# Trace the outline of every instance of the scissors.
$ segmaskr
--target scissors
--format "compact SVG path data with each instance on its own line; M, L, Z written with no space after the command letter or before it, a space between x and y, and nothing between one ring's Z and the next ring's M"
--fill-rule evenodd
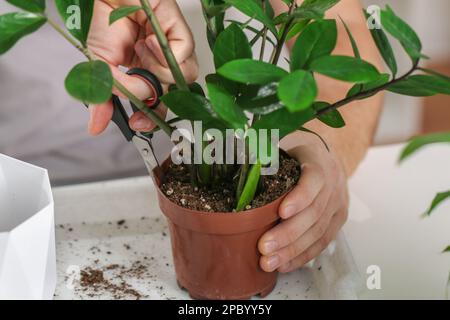
M149 175L154 179L156 174L159 175L161 171L161 168L155 154L151 139L152 139L153 134L148 134L144 135L131 129L129 125L129 116L117 95L113 95L112 100L114 109L113 113L112 120L120 130L128 142L132 142L143 159ZM150 108L153 109L157 108L160 103L160 98L163 94L163 89L160 81L154 74L146 70L138 68L128 70L127 74L133 76L137 76L146 82L152 92L152 97L143 102ZM130 103L134 112L140 111L131 101Z

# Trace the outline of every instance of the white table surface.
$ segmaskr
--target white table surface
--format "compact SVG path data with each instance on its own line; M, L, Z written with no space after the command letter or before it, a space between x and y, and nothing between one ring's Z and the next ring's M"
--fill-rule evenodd
M445 203L439 207L431 218L421 219L420 215L426 209L436 192L447 190L450 186L450 148L446 146L430 146L400 166L397 163L401 145L372 148L350 182L352 197L349 220L344 228L344 233L353 256L354 262L347 258L345 240L338 241L337 249L331 255L325 252L319 260L320 265L324 263L327 272L317 272L317 266L302 271L280 281L280 290L276 290L274 298L282 298L283 292L288 293L285 298L299 299L323 297L323 289L334 291L326 293L326 297L342 297L341 288L335 283L344 283L344 288L349 289L345 281L359 273L363 284L367 277L366 271L369 266L376 265L381 269L381 290L361 290L361 298L414 298L444 298L447 280L450 269L450 255L440 253L450 242L450 203ZM89 221L96 224L85 230L78 224L74 233L67 234L62 229L57 232L58 245L60 249L59 276L64 276L65 263L80 263L80 244L71 243L71 238L77 237L90 244L101 230L100 244L107 246L121 246L122 232L111 236L118 244L108 242L112 231L102 226L109 219L119 218L118 214L130 214L136 218L145 215L161 215L155 203L156 199L148 197L146 178L119 181L54 189L57 223L76 223L82 221ZM163 258L172 263L167 242L159 234L168 227L164 224L153 225L150 234L140 227L136 231L141 240L151 241L151 248L142 246L142 252L153 252L156 244L165 253ZM166 260L162 263L163 276L153 284L157 287L162 280L170 292L150 294L151 298L165 298L169 295L178 298L187 297L180 293L174 282L172 271L164 267ZM130 211L129 204L123 201L127 191L135 195L135 209ZM305 293L306 288L301 287L308 278L316 282L313 286L321 290ZM60 298L76 298L61 285L58 293ZM122 254L118 259L126 260L127 256ZM83 257L83 262L88 262L88 257Z
M368 265L378 265L381 270L381 290L373 290L366 292L365 298L434 299L445 298L445 290L450 269L450 254L440 254L450 243L450 201L441 205L430 218L422 219L421 215L426 209L437 192L441 192L450 189L450 145L437 145L429 146L399 166L397 160L401 150L401 145L372 148L350 183L350 188L353 194L366 205L367 210L358 212L351 211L350 219L344 228L344 232L357 265L361 273L365 278Z

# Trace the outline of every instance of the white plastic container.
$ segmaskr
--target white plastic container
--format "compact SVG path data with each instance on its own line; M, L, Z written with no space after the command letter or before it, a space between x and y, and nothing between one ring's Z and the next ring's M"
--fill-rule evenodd
M0 154L0 299L52 299L56 285L56 265L54 219L54 204L48 174L46 170L14 159Z

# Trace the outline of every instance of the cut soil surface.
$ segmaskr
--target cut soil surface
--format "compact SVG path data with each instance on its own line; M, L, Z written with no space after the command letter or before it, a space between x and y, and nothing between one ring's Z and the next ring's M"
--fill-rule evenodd
M166 174L164 183L161 185L161 189L168 198L173 202L183 207L194 210L209 212L233 212L236 202L235 191L235 182L229 181L223 182L215 186L196 188L190 184L190 178L189 169L184 165L177 165L171 164ZM251 204L245 209L248 210L261 207L272 202L291 190L297 183L300 177L301 170L298 162L283 153L280 153L280 167L277 174L268 176L263 176L262 184L259 192Z

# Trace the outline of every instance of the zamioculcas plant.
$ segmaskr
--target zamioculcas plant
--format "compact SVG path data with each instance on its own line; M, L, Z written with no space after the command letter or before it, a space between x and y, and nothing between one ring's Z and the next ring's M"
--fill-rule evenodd
M450 144L450 132L444 132L442 133L436 133L417 137L410 140L410 141L403 150L400 158L400 162L404 161L420 150L427 146L434 144ZM423 214L424 217L429 217L442 203L450 198L450 189L436 194L429 207ZM450 275L448 281L446 295L448 299L449 296ZM446 253L450 252L450 245L443 249L442 253ZM447 76L447 81L450 81L450 80ZM442 77L444 76L438 75Z
M272 155L277 153L278 144L272 145L272 139L249 139L247 133L253 130L277 130L280 139L297 130L309 131L304 127L311 120L318 119L330 127L340 128L346 125L338 109L354 101L368 98L384 90L404 95L427 96L450 93L450 81L447 77L421 67L421 60L427 58L422 52L421 42L416 33L387 6L380 14L381 25L373 24L372 36L390 72L386 74L361 58L357 44L344 21L325 18L325 12L337 4L340 0L305 0L300 5L294 0L283 0L289 8L285 13L275 15L269 0L200 0L206 23L208 41L212 51L216 71L206 77L206 92L197 84L187 84L157 20L147 0L140 0L140 6L122 7L112 12L110 19L111 24L139 10L144 10L156 35L176 82L161 100L180 120L201 121L204 130L217 129L220 133L232 128L242 134L232 137L246 144L242 163L235 165L206 161L214 158L213 139L208 139L200 145L200 151L210 151L206 156L201 152L203 161L197 164L188 164L192 187L210 189L226 183L234 186L231 209L239 212L253 207L252 202L263 187L261 172L274 161L274 156L264 160L257 151L264 148ZM258 237L277 221L276 207L268 207L269 218L264 218L263 211L252 210L232 215L204 216L166 202L167 194L160 194L161 207L173 224L172 242L179 283L197 297L233 298L248 297L257 293L267 294L273 287L276 277L262 272L257 265L258 258L255 248ZM113 86L122 92L162 130L169 135L174 131L174 122L166 122L149 109L112 76L108 66L90 53L87 42L94 1L56 0L56 5L68 27L71 18L66 9L71 5L78 5L81 9L80 29L63 30L45 14L45 0L6 0L27 12L10 13L0 16L0 53L5 53L21 38L35 31L47 22L69 42L86 56L87 61L74 67L65 80L67 91L75 98L86 103L96 104L110 100ZM317 73L354 84L345 98L339 101L318 101ZM397 63L386 33L398 40L411 60L411 67L403 75L398 75ZM333 55L337 40L337 24L344 24L353 49L353 56ZM283 45L293 37L297 37L289 63L290 67L287 71L279 66ZM243 21L229 21L224 18L228 8L235 8L248 17ZM211 256L225 249L228 254L217 262ZM245 274L245 277L229 278L230 274ZM182 219L177 215L180 210L185 215ZM214 272L219 263L222 272ZM236 238L244 233L250 238ZM197 256L198 252L204 252L206 256ZM245 285L247 277L253 279ZM235 264L243 259L248 262ZM225 229L217 229L220 223ZM223 235L216 239L213 234ZM191 249L187 243L197 247ZM258 214L258 219L250 220Z

